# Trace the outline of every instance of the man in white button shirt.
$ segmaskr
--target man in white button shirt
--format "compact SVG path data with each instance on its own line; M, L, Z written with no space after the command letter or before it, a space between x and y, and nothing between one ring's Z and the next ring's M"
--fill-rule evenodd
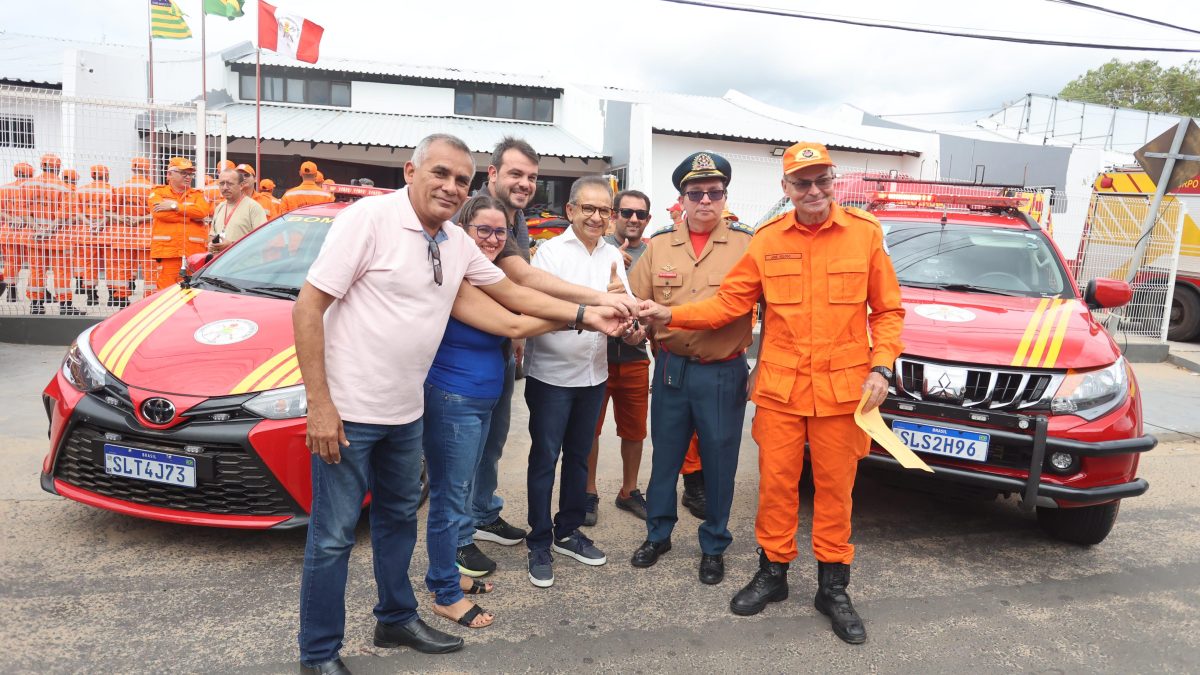
M526 349L526 373L525 396L529 411L531 446L527 477L528 499L528 521L532 529L526 538L529 555L529 580L537 587L548 587L554 584L551 549L589 565L604 565L607 557L578 529L585 521L587 461L608 378L606 338L602 335L565 330L529 339ZM571 228L541 245L531 264L573 284L605 291L614 272L628 288L620 250L602 239L612 216L612 193L607 180L597 176L582 177L573 184L566 209ZM561 452L562 458L559 511L551 522L551 505L555 469Z

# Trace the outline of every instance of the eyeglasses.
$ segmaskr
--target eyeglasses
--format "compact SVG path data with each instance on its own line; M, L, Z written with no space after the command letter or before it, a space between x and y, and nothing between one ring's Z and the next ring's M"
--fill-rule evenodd
M428 240L428 251L432 264L434 281L436 285L441 286L443 282L442 267L440 256L440 250L438 244L432 240Z
M609 207L598 206L587 204L576 204L579 208L585 217L590 217L598 213L604 219L608 219L612 217L614 210Z
M507 236L507 228L501 227L493 227L478 225L469 225L469 227L473 227L481 239L485 240L494 236L498 242L502 242L506 240Z
M629 219L636 215L639 220L645 220L649 218L650 214L648 210L626 208L622 208L617 210L622 218Z
M697 190L689 191L684 193L691 202L700 202L706 194L711 202L715 202L724 199L727 193L726 189L715 189L706 191Z
M802 192L808 192L814 184L820 189L824 190L830 188L834 181L834 177L829 175L812 180L803 180L805 179L789 180L785 179L792 187Z

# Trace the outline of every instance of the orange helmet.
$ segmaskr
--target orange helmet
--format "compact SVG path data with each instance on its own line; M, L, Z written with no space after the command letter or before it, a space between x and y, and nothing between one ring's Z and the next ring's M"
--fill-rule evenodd
M20 162L15 165L13 171L14 178L29 178L33 177L35 170L33 166L24 162Z
M91 177L95 180L106 181L109 177L109 170L106 166L98 164L90 167L89 171Z
M61 160L57 155L50 153L46 153L40 159L40 164L43 171L50 170L58 171L61 167Z
M62 179L72 184L77 184L79 179L79 175L77 171L73 169L67 169L62 172Z
M318 183L324 183L325 179L324 174L318 170L315 175L314 181Z
M134 174L149 174L151 166L149 159L142 157L135 157L131 163L131 169Z

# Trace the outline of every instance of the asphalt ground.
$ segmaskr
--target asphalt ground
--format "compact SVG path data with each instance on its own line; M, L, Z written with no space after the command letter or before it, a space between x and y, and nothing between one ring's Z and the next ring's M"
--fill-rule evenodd
M421 614L431 625L466 637L466 649L446 657L372 647L373 566L365 521L351 561L345 660L356 673L445 672L1013 672L1197 672L1200 668L1200 397L1200 376L1168 364L1136 364L1150 426L1164 441L1142 459L1140 473L1153 486L1145 496L1125 501L1116 528L1106 541L1088 549L1048 540L1014 499L980 502L940 498L894 486L875 475L861 473L855 492L855 540L858 550L850 590L869 630L869 642L856 648L839 642L812 605L816 574L806 538L812 505L801 503L800 555L789 573L791 597L752 618L734 617L728 599L752 576L757 564L752 526L756 504L756 446L745 433L731 523L735 541L727 553L727 578L717 587L702 586L696 579L698 521L682 510L672 550L651 570L632 569L627 559L646 534L642 522L612 506L621 470L611 419L602 441L600 522L588 532L609 555L609 564L595 569L558 556L552 589L536 589L527 581L524 546L480 545L499 562L495 593L481 600L497 617L492 627L471 631L434 616L423 593ZM37 477L46 448L45 421L38 394L61 360L62 347L0 345L0 455L7 464L0 477L0 673L296 672L297 600L305 533L228 531L163 524L103 512L40 491ZM526 410L518 388L508 454L502 460L501 494L507 497L506 518L523 523ZM422 533L410 572L415 588L422 589L426 558ZM649 475L649 451L642 461L641 488Z

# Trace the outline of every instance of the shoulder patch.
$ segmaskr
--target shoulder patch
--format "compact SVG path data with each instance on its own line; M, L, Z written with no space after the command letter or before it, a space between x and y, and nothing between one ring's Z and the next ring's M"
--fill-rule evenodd
M878 225L879 223L878 219L873 214L857 207L849 206L847 207L843 207L843 210L850 215L874 223Z
M658 230L651 235L651 239L660 235L667 233L674 232L675 230L675 225L671 224Z
M793 211L789 209L789 210L779 214L767 221L758 225L755 229L754 234L760 233L772 226L783 221Z
M748 235L753 236L755 232L755 228L739 221L728 221L729 228L734 231L741 232Z

